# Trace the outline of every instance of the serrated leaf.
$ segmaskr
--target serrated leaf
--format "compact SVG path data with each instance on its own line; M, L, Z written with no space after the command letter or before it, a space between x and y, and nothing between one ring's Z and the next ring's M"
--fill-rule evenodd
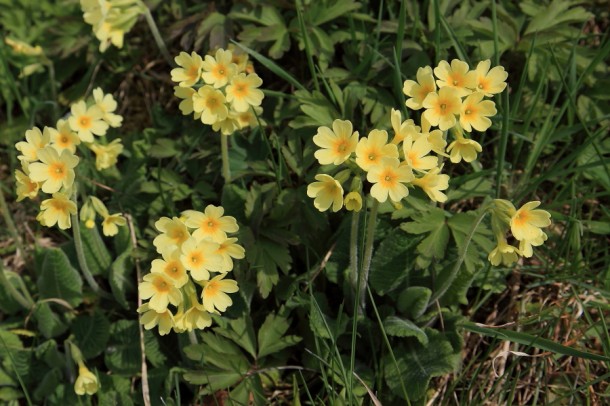
M474 273L477 269L479 264L486 259L487 255L493 248L495 244L492 240L492 236L490 231L483 223L479 223L466 250L466 255L464 258L464 264L470 273ZM475 212L457 213L449 219L447 223L458 248L458 252L463 252L468 236L472 231L473 224L477 221L478 214Z
M112 264L110 268L109 279L111 290L115 298L120 305L127 310L130 308L130 303L127 299L128 293L133 292L135 288L133 281L133 262L130 248L118 256Z
M121 320L114 323L110 326L110 339L107 347L105 351L105 363L108 369L114 373L126 375L134 375L140 371L141 358L139 338L139 331L137 322L129 320Z
M418 240L399 229L393 229L380 244L375 251L371 264L369 278L369 282L378 294L382 295L396 288L408 276L408 272L414 266L413 255L414 247Z
M269 314L259 330L258 335L258 358L261 358L273 353L280 351L301 341L301 338L293 335L283 337L289 327L288 319L273 314Z
M384 320L383 326L387 334L392 336L403 337L414 337L423 345L428 345L428 338L425 332L412 322L410 320L404 319L394 316L390 316Z
M53 311L49 303L38 303L33 313L33 315L37 322L38 329L46 338L50 338L58 336L64 333L69 327L68 323L58 314Z
M244 355L240 348L230 340L211 332L207 332L202 335L203 340L202 344L191 345L187 346L184 350L187 357L193 360L206 365L212 365L222 369L237 372L243 371L247 372L250 363Z
M41 299L58 298L64 300L72 306L77 307L82 301L82 280L78 272L72 266L69 260L64 252L58 249L52 248L45 248L38 285Z
M230 328L222 327L214 329L214 332L232 340L242 348L246 350L253 358L256 358L256 338L250 317L244 317L228 321Z
M75 337L76 343L80 349L85 360L98 356L106 348L110 333L110 323L106 317L101 311L97 310L91 315L80 315L72 322L71 330Z
M523 36L530 34L547 30L564 24L579 23L583 23L590 19L593 15L580 6L571 8L572 4L571 2L563 0L555 0L547 7L542 7L528 25Z
M429 288L418 286L411 286L400 293L397 303L397 307L399 311L413 319L416 319L423 315L429 302L432 292Z
M83 240L83 248L86 260L90 270L93 275L99 275L106 276L108 272L112 259L110 254L96 227L90 229L86 227L80 227L82 242Z
M427 237L423 239L417 247L417 251L426 258L431 258L442 259L445 253L447 244L449 237L449 231L446 223L446 219L444 210L437 208L433 208L423 216L416 218L415 222L402 223L401 228L408 233L417 234L430 233Z
M244 374L238 372L223 370L219 368L211 367L201 371L195 370L187 371L183 376L186 381L194 385L208 385L207 391L214 391L227 388L232 386L241 380Z

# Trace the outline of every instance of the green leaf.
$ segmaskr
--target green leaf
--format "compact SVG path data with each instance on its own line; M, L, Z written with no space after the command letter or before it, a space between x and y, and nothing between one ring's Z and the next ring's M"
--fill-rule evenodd
M256 338L250 316L232 320L230 320L227 324L231 327L223 326L214 329L214 332L232 340L242 348L246 350L253 358L256 358L256 345L257 347Z
M476 272L480 267L482 261L486 260L487 254L494 248L495 244L492 240L492 235L488 228L483 223L479 223L478 227L473 235L469 245L468 245L464 259L464 264L470 273ZM468 236L472 229L473 225L476 222L478 215L475 211L456 214L449 219L447 223L458 248L458 252L462 252Z
M580 6L571 8L573 2L562 0L553 0L549 6L540 7L538 12L528 25L524 33L524 37L526 35L544 31L561 25L574 23L579 24L583 23L589 20L593 15Z
M64 252L58 249L52 248L45 248L38 285L41 299L57 298L62 299L74 307L78 306L82 301L82 280L78 272L72 266L68 258Z
M412 286L401 292L398 298L397 305L398 310L402 313L413 319L416 319L423 315L428 305L432 292L429 288L417 286Z
M45 373L42 379L36 388L33 393L33 398L38 401L44 400L50 395L55 392L57 386L64 380L63 375L61 371L57 368L53 368Z
M102 311L97 310L91 315L80 315L72 322L71 330L75 337L76 344L80 348L85 360L96 357L103 352L107 345L110 333L110 323Z
M372 260L369 278L369 282L379 295L383 295L399 286L404 281L414 264L413 258L414 248L418 240L399 229L393 229L381 243L376 250Z
M112 261L112 258L96 226L95 228L90 229L86 227L80 227L85 257L90 270L93 275L101 275L106 276Z
M250 367L250 363L238 346L230 340L211 332L207 332L202 335L203 343L185 347L184 351L188 358L200 363L203 362L206 366L210 364L224 370L228 370L245 374Z
M232 386L241 380L244 374L237 372L224 370L216 367L209 367L202 371L195 370L187 371L183 376L186 381L194 385L208 385L206 391L211 392L222 389L225 389Z
M111 290L115 298L120 305L127 310L130 308L130 303L127 299L127 294L136 290L133 281L133 260L131 255L132 249L128 249L116 258L110 267L109 280Z
M445 252L449 237L449 231L446 223L446 219L444 210L437 208L432 208L429 212L420 217L417 217L415 221L401 224L401 228L408 233L417 234L430 233L427 237L423 239L417 247L417 251L423 256L427 258L433 258L440 259L444 258Z
M259 359L273 353L280 351L301 341L300 337L294 335L283 337L289 327L289 322L286 318L272 314L269 314L259 330L258 335L258 357Z
M428 338L425 332L412 322L409 320L404 319L394 316L390 316L384 320L383 326L387 334L391 336L404 337L414 337L423 345L428 345Z
M121 320L114 323L110 326L110 339L105 352L105 363L108 369L114 373L126 375L135 375L140 371L141 357L138 325L136 321L126 320Z
M40 332L47 338L57 337L65 332L69 328L69 324L60 315L53 311L49 303L45 302L46 303L38 303L34 311L33 315L37 322L37 326Z
M0 283L0 312L7 315L16 313L22 309L22 307L12 296L4 285ZM4 272L8 281L15 289L19 291L19 284L18 280L22 277L15 272L2 269L0 272Z

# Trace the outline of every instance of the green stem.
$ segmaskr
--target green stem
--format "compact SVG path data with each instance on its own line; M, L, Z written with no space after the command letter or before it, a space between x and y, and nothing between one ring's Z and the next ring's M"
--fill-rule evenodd
M17 230L14 222L9 212L9 210L4 194L3 189L3 185L0 181L0 209L8 228L9 232L12 236L14 238L17 249L22 257L25 257L25 250L23 245L19 234Z
M19 303L20 305L26 309L31 309L34 305L33 301L30 298L20 294L10 281L8 279L5 273L6 272L3 266L2 260L0 263L0 284L5 287L7 291L15 301Z
M72 199L77 207L76 213L71 214L71 219L75 248L79 265L83 275L88 284L95 293L104 298L111 298L112 296L100 288L89 269L84 252L84 247L80 231L80 225L78 216L77 187L75 182Z
M221 140L221 145L222 167L222 174L225 181L225 184L229 184L231 181L231 175L229 159L228 138L230 136L220 134Z
M166 60L170 66L174 66L174 63L163 40L149 8L146 5L144 14L150 30L157 45L161 53Z
M351 283L354 295L354 299L358 295L357 291L358 287L358 243L359 225L360 211L353 211L352 215L350 235L350 259L351 279Z
M363 314L366 306L366 294L368 283L368 278L373 251L374 235L376 224L377 213L379 205L379 201L373 198L373 203L370 209L366 233L366 238L363 256L362 270L360 274L359 284L360 292L360 307L359 309Z

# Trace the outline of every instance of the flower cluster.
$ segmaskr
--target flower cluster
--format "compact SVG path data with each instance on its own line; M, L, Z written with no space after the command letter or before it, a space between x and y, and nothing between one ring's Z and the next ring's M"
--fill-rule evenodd
M118 48L122 48L125 34L133 27L139 16L146 11L146 6L139 0L80 0L81 7L85 22L91 25L96 36L100 42L99 52L104 52L111 44Z
M519 256L530 258L533 254L533 247L542 245L547 239L547 234L543 232L541 228L547 227L551 224L550 215L546 210L536 209L541 203L538 201L532 201L525 204L517 210L511 202L501 199L495 199L492 211L492 229L497 241L497 245L488 256L488 258L492 265L497 266L501 264L508 266L516 262ZM509 230L513 238L519 242L519 246L516 247L508 243L507 236Z
M262 84L261 78L254 72L246 54L239 53L231 49L218 49L213 56L208 54L203 58L195 52L190 53L182 52L175 59L179 67L172 70L171 75L172 80L180 85L174 87L176 97L183 99L179 106L181 112L185 115L193 114L194 119L199 119L205 124L213 126L214 131L219 131L224 135L229 135L239 129L256 125L257 121L256 115L260 115L262 111L260 107L264 94L259 88Z
M71 106L71 115L66 119L59 119L54 127L45 127L41 131L37 126L25 132L25 141L17 142L16 149L22 154L17 157L21 163L21 170L15 170L17 189L17 202L26 198L35 199L40 191L52 197L42 201L37 219L44 225L50 227L56 224L63 230L71 227L70 215L76 213L77 206L70 198L73 193L73 187L75 179L75 169L80 159L76 156L77 146L81 144L87 145L96 155L96 168L100 170L113 166L123 149L119 139L107 145L96 143L93 137L105 135L109 127L120 127L123 117L114 113L118 105L111 95L105 94L99 87L93 91L93 98L89 102L79 101ZM104 219L108 217L100 213Z
M469 162L475 160L477 155L482 149L479 143L464 136L464 131L471 133L473 129L479 131L486 131L491 125L490 117L494 116L497 111L493 101L483 99L502 92L506 87L507 73L502 66L491 68L490 60L481 61L473 71L466 62L454 58L450 64L446 61L442 61L433 69L429 66L419 68L416 75L417 81L409 80L404 81L403 90L404 94L409 97L406 102L406 106L414 110L425 109L422 115L422 120L444 131L451 129L455 139L447 148L451 161L456 164L462 160Z
M139 292L142 299L150 299L137 310L141 314L141 322L147 330L158 326L160 335L167 335L172 329L178 333L209 327L212 322L211 314L219 314L227 309L233 302L227 293L233 293L238 291L237 281L225 278L234 266L233 260L245 258L245 249L237 243L237 238L227 236L239 230L235 217L224 216L224 208L208 205L203 212L188 210L182 213L180 218L161 217L154 225L161 233L152 241L162 258L153 260L151 264L151 272L145 276L139 286ZM176 310L172 311L168 305L174 306Z

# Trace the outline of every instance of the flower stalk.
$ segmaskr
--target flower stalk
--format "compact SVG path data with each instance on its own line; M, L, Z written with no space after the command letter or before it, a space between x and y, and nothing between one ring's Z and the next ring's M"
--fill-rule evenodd
M376 221L379 204L378 199L372 199L373 201L368 217L368 222L366 232L366 238L363 256L362 270L361 271L359 280L360 296L360 304L359 311L363 313L366 307L366 294L368 283L368 278L372 257L373 250L374 236L376 225Z
M222 168L222 174L225 181L225 184L229 184L231 181L231 175L229 159L228 142L228 136L220 134L221 142L221 146Z

